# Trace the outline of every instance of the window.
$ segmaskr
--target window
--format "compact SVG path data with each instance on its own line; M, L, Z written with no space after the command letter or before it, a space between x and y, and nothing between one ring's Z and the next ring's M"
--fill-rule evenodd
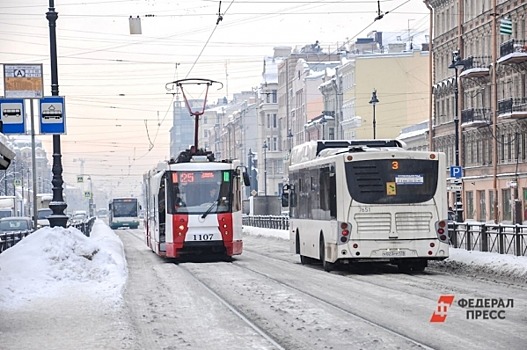
M522 190L523 194L523 207L524 209L523 220L527 220L527 188L523 188Z
M469 219L474 219L474 202L473 191L466 191L465 195L466 207L466 218Z
M478 190L477 193L477 199L479 203L479 207L478 218L479 221L484 222L487 220L486 217L486 212L487 214L486 207L486 202L485 191L483 190Z
M490 207L489 214L490 214L489 218L490 220L494 220L495 215L494 198L494 192L493 190L489 190L488 192L489 196L489 209Z
M510 203L511 193L510 189L502 189L502 211L503 215L502 216L502 220L506 220L508 221L512 220L511 213L511 208Z

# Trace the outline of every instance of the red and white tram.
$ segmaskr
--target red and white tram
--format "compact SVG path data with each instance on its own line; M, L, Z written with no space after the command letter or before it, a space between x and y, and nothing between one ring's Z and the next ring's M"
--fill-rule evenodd
M199 255L220 254L229 257L242 253L243 246L242 235L242 190L249 180L245 167L241 166L238 160L215 161L213 153L202 150L194 151L187 150L181 153L177 160L161 163L157 167L144 175L145 211L145 233L147 245L158 255L169 258L179 258L186 254Z

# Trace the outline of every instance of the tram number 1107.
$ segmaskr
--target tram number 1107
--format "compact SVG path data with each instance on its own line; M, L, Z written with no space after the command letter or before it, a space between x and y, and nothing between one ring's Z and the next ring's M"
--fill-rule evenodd
M212 240L214 235L212 234L194 234L193 236L193 240L196 241L210 241Z

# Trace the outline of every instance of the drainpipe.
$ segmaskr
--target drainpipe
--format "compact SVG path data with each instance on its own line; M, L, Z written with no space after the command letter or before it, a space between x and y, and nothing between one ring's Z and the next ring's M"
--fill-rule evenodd
M433 107L434 99L432 83L433 83L433 42L432 38L433 32L433 9L430 5L428 0L424 0L425 5L426 5L430 12L429 27L429 80L430 86L429 115L428 130L429 128L428 137L429 150L432 151L435 149L433 141L434 137L433 130Z

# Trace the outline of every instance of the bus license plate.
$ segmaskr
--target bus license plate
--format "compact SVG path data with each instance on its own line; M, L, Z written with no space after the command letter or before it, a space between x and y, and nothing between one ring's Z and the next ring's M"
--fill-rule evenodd
M391 250L389 251L384 251L382 252L382 256L387 257L402 257L406 256L406 252L403 250Z

